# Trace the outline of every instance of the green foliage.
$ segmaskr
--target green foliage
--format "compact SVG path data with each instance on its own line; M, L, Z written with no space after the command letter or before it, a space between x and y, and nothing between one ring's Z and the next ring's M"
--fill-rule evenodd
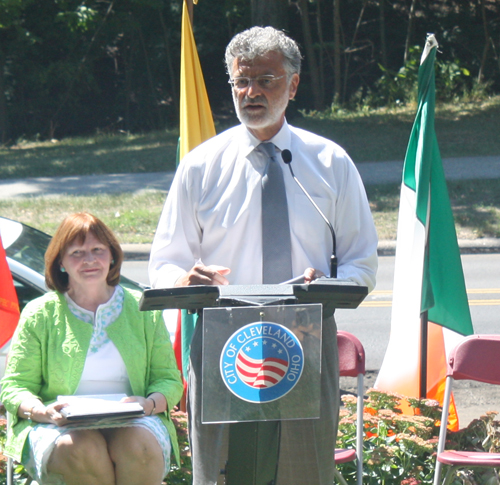
M179 109L180 29L181 0L125 0L105 2L98 0L62 0L46 1L24 0L1 0L0 5L0 98L0 142L11 145L19 136L50 138L93 133L97 130L136 132L177 126ZM407 35L416 44L423 46L427 31L435 32L440 46L437 69L438 95L450 101L465 91L476 99L486 94L485 87L493 92L500 92L500 71L498 61L500 24L497 20L500 10L499 2L464 2L460 0L445 0L441 2L417 2L412 32L408 32L408 0L385 1L385 10L380 12L381 3L362 0L340 0L342 16L342 38L340 47L334 44L332 10L327 2L311 0L307 3L312 36L312 46L316 50L325 102L333 99L335 52L340 49L342 95L329 112L345 109L401 105L415 100L415 72L419 60L417 51L411 52L409 64L400 69ZM252 8L264 3L235 0L214 1L202 0L195 6L193 28L210 101L216 118L222 120L235 119L223 61L225 45L234 34L252 25ZM308 110L312 108L311 69L307 57L303 65L302 83L293 106L294 110ZM302 12L295 2L288 2L287 31L304 48L306 44L302 28ZM485 28L489 31L490 44L483 63ZM381 13L385 16L386 34L382 34ZM485 5L484 23L480 5ZM480 73L481 83L473 83Z
M367 391L368 397L365 401L364 414L365 435L364 446L364 475L363 482L367 485L396 485L431 484L433 473L433 453L436 449L438 429L436 424L440 411L435 401L425 400L413 400L410 405L419 409L419 415L411 416L401 414L399 407L403 396L372 390ZM356 399L351 396L343 396L345 410L341 411L341 415L337 445L343 448L353 447L355 443ZM350 483L356 483L354 464L339 464L338 467Z
M364 404L364 465L363 484L368 485L432 485L433 479L441 413L441 409L436 401L415 399L371 389L367 391L367 398ZM447 449L461 449L496 452L500 452L500 423L495 421L496 411L471 422L467 428L455 433L448 433L449 441ZM356 413L356 399L352 396L343 396L345 410L341 410L337 446L343 448L351 448L355 446ZM473 471L459 471L454 478L453 485L491 485L499 483L496 470L478 468ZM354 463L337 465L349 484L356 484L356 472ZM399 406L404 399L415 411L415 415L402 415Z
M176 427L180 450L181 452L181 466L179 467L175 464L171 465L170 471L164 483L165 485L192 484L192 472L191 457L188 440L187 421L187 417L186 413L179 411L171 413L172 419Z
M418 72L423 48L415 45L410 51L410 60L400 69L396 72L379 65L382 75L375 83L375 87L369 93L363 101L365 105L372 107L409 105L416 102L418 87ZM470 82L470 72L467 68L463 67L458 59L448 61L438 56L435 63L436 75L436 100L443 102L451 102L462 98L473 88L469 88ZM483 96L488 95L483 89Z
M72 11L63 11L58 13L56 17L59 21L66 23L72 32L81 31L86 31L90 29L93 21L97 15L97 11L82 4L77 6L76 10Z

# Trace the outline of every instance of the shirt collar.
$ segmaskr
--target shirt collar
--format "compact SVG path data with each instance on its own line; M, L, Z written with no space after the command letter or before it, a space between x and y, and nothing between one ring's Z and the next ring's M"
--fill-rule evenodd
M286 149L290 150L291 144L291 132L288 124L286 118L282 127L278 133L272 138L269 141L275 144L276 147L281 151Z
M277 148L281 151L288 149L290 150L291 142L291 132L288 124L285 118L283 125L278 133L268 141L274 143ZM242 151L247 155L255 149L262 142L258 139L243 125L241 125L241 143Z

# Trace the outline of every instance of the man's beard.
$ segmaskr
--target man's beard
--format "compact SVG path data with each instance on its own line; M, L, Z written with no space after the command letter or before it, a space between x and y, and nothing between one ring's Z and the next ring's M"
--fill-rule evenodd
M250 98L246 96L241 100L241 107L237 96L233 91L233 100L237 117L242 124L251 129L258 129L267 127L279 122L289 102L288 95L276 100L272 106L270 106L268 100L263 96L258 96L254 98ZM244 109L247 106L251 106L253 105L258 105L263 106L263 112L254 114Z

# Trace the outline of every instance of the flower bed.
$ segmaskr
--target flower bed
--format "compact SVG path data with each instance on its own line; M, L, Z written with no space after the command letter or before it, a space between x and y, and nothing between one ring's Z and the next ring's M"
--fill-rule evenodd
M370 389L367 393L364 406L364 485L432 485L434 469L441 413L441 409L436 401L414 399ZM465 449L479 451L500 452L500 422L495 420L498 412L490 412L474 420L465 428L455 433L449 433L448 449ZM178 433L179 443L181 451L181 468L173 463L164 485L191 484L191 458L188 443L186 414L179 411L171 414ZM344 407L340 414L337 447L350 448L355 446L356 436L356 400L354 396L343 396ZM458 472L451 485L500 485L499 475L495 469L478 469ZM337 465L350 485L356 483L356 471L355 462ZM415 411L415 416L402 415L398 408L404 398ZM15 484L25 483L26 475L22 466L18 465L15 470ZM6 424L5 419L0 419L0 453L5 441ZM5 458L0 455L0 483L5 483Z
M364 406L364 469L363 484L368 485L431 485L433 480L441 414L441 409L437 401L414 399L370 389L367 393ZM447 449L458 448L479 451L500 451L499 422L494 420L497 412L491 412L471 422L468 427L455 433L448 433ZM345 408L341 410L337 446L343 448L351 448L355 446L356 416L356 397L347 395L342 398ZM477 469L473 471L459 471L451 485L489 485L500 484L497 471L489 469ZM354 462L338 465L348 483L355 484L356 471ZM404 398L415 411L415 416L402 415L399 407Z

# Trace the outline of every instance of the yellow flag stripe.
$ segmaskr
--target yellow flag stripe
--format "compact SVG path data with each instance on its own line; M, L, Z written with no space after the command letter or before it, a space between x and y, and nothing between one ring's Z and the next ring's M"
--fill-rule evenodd
M205 85L195 41L189 17L187 4L184 0L183 5L181 45L181 82L180 105L180 143L179 156L180 160L191 150L209 138L213 137L216 133L209 101Z

